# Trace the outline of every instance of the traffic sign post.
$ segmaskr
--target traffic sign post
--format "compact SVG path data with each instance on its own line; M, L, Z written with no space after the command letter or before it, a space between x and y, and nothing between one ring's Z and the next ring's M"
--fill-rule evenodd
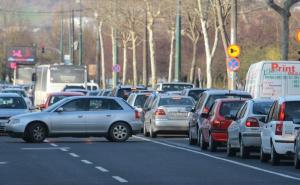
M229 58L229 60L227 62L227 68L230 70L228 71L235 72L239 69L240 65L240 63L239 59L235 58Z
M240 46L234 44L229 46L228 45L227 51L228 55L232 58L235 58L239 56L240 54Z
M118 73L121 71L121 66L118 64L116 64L112 66L112 71Z

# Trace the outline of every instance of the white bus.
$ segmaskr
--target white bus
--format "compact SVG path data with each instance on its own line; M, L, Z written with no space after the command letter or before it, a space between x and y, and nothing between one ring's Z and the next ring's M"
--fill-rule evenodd
M37 67L36 66L35 80L34 103L34 105L39 105L45 102L47 94L53 92L58 92L63 90L63 89L66 85L83 86L86 88L87 82L87 73L86 66L64 65L41 65Z
M275 97L292 95L300 95L300 61L262 61L251 65L248 71L246 79L245 91L250 93L253 98L264 97L268 98Z

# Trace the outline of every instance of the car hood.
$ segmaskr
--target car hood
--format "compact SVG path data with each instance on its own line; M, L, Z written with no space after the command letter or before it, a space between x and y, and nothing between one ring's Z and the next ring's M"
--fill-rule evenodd
M0 117L11 117L13 116L22 114L27 113L30 111L26 109L0 109Z
M16 115L11 118L17 119L30 118L30 117L37 118L40 116L41 116L45 113L43 112L26 112L28 113Z

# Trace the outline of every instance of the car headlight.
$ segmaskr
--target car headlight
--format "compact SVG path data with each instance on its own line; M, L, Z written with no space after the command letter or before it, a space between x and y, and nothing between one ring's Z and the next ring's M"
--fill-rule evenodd
M18 119L13 119L9 121L9 124L16 124L20 123L20 120Z

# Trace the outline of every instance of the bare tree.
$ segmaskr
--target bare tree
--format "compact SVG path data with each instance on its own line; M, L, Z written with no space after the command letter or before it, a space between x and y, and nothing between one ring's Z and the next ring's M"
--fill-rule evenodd
M127 53L128 47L128 43L130 40L130 36L128 32L126 31L122 31L120 35L121 35L121 37L123 48L123 70L122 75L123 73L122 80L122 84L126 84L127 76L127 65L128 61L126 60L128 60Z

